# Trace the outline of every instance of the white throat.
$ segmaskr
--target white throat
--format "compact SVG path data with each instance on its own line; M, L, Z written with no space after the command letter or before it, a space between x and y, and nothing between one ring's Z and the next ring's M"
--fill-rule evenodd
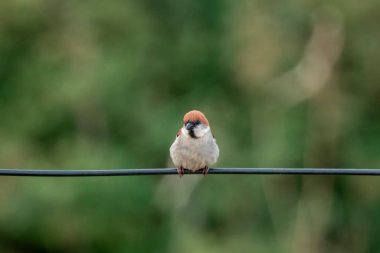
M210 127L202 124L200 124L193 128L195 137L198 138L200 138L204 136L208 133L210 132ZM181 130L182 134L190 137L189 132L184 126Z

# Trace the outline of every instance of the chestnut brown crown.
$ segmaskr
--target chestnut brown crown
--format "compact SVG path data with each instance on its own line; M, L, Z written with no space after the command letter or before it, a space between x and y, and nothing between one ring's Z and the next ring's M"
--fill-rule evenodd
M209 123L207 119L203 113L197 110L192 110L185 114L183 120L184 124L186 124L186 122L195 122L199 121L201 123L206 126L209 126Z

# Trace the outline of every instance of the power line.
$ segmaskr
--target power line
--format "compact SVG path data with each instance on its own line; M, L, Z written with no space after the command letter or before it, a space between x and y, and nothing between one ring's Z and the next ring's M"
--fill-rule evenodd
M101 170L45 170L23 169L0 169L0 176L24 176L47 177L81 177L104 176L132 176L155 175L169 175L178 174L175 168L148 168L146 169L123 169ZM279 174L286 175L284 174L311 175L347 175L370 176L380 176L380 169L374 169L342 168L210 168L208 174L255 174L266 175ZM185 174L201 174L201 171L191 172L185 170Z

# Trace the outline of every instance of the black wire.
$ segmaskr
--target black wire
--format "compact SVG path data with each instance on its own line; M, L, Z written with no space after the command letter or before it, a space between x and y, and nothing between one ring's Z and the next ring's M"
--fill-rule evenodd
M76 177L99 176L131 176L154 175L164 175L177 174L177 170L173 168L152 168L150 169L124 169L102 170L43 170L21 169L0 169L0 176L25 176L48 177ZM368 175L376 176L380 175L380 169L364 169L342 168L210 168L208 174L288 174L311 175L353 175L370 176ZM185 174L202 174L202 171L190 172L185 169Z

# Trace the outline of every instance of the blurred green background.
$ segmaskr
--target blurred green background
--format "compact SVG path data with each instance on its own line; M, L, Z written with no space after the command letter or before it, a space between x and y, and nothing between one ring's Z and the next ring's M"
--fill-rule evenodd
M380 168L380 2L376 0L350 1L309 1L217 0L197 1L185 0L141 1L1 0L0 6L0 168L89 169L145 168L171 166L168 149L175 137L184 113L192 109L202 110L208 117L221 151L218 167L347 167ZM380 180L374 177L294 176L223 176L211 175L206 178L200 176L132 177L76 178L0 178L0 252L265 252L380 252Z

